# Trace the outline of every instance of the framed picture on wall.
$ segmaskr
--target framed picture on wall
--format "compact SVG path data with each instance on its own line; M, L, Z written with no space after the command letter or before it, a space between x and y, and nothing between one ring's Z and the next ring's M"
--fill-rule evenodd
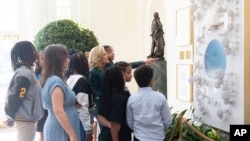
M179 54L179 60L182 61L184 60L189 61L193 61L193 45L191 44L189 45L178 48Z
M186 7L181 9L180 9L176 11L176 46L184 46L188 45L192 43L192 37L191 39L192 33L191 14L191 12L190 7Z
M192 102L193 100L193 89L192 84L189 83L189 79L192 75L192 65L190 64L177 64L176 68L177 72L177 99L183 100L185 101Z

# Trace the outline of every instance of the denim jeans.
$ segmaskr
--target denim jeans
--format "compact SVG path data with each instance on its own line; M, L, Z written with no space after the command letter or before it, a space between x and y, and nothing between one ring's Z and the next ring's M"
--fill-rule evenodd
M85 141L86 137L86 134L83 126L80 120L80 133L81 141Z

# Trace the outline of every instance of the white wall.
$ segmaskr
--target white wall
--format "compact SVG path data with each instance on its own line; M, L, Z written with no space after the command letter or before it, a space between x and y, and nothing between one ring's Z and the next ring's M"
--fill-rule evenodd
M135 16L134 1L130 0L126 1L108 0L99 1L97 0L89 0L89 16L88 23L89 23L88 27L97 35L100 45L108 44L114 47L115 53L115 61L121 61L119 60L129 61L133 61L133 58L139 57L140 59L141 55L140 50L136 50L139 48L136 45L137 40L136 39L136 29Z
M181 110L189 108L192 104L191 102L185 101L180 100L176 98L177 96L177 79L176 74L177 76L176 64L180 63L179 56L179 47L176 46L176 11L185 7L189 6L190 4L188 0L180 0L173 3L172 0L167 0L166 3L166 25L167 29L166 36L166 43L167 49L166 47L167 57L167 81L168 85L167 86L168 94L168 98L169 104L173 106L173 111L181 111ZM187 63L192 63L192 61L191 61Z
M18 2L19 8L19 30L18 35L19 33L20 40L28 40L33 41L34 35L47 23L51 21L56 18L55 5L55 1L45 0L23 0Z

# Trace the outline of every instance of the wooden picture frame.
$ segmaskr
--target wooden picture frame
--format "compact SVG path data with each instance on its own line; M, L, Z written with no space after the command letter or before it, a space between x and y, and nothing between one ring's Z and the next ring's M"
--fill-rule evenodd
M191 16L191 12L190 7L186 7L181 9L180 9L176 11L176 46L184 46L188 45L192 43L192 31Z
M190 64L178 64L176 65L177 75L176 73L177 79L177 99L183 100L185 101L192 102L193 100L193 88L192 84L189 83L189 79L192 75L192 65Z

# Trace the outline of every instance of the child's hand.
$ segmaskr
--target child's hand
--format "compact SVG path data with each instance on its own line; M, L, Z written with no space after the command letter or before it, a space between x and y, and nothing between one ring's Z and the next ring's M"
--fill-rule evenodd
M14 125L14 121L11 117L7 117L7 118L4 122L5 125L9 127L12 127Z
M81 108L83 106L77 101L76 100L76 105L75 105L77 109Z

